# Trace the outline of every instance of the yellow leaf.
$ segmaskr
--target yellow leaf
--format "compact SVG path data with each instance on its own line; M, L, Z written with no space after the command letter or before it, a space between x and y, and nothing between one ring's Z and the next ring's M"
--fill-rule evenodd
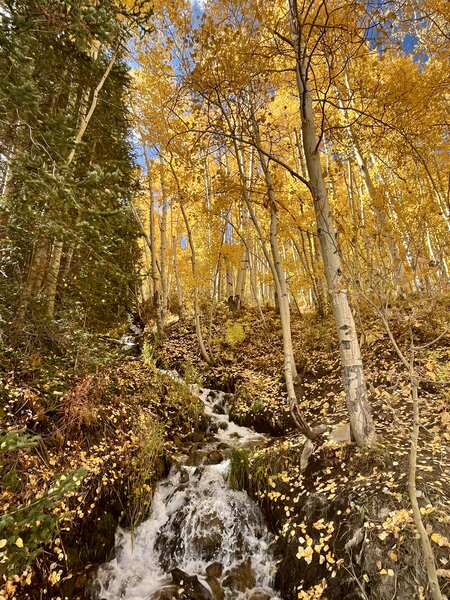
M1 539L0 542L0 548L2 548L6 546L7 542L7 540L5 539Z
M23 548L24 545L23 542L22 538L18 537L15 543L17 547L22 548Z
M390 555L389 555L392 561L397 562L398 560L398 556L395 552L391 552Z
M385 569L381 569L379 572L380 575L387 575L387 571Z

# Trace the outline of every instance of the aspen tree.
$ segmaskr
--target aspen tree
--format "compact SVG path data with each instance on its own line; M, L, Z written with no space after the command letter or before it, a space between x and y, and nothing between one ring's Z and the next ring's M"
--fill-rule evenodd
M316 214L318 231L331 307L336 324L343 375L343 380L346 396L352 436L355 442L362 447L371 446L375 439L375 430L368 401L363 365L354 318L349 304L347 285L344 278L341 260L334 227L320 158L308 69L307 50L304 46L298 8L296 0L288 0L289 21L292 46L295 54L295 69L301 119L302 143L309 180L309 188L312 196Z

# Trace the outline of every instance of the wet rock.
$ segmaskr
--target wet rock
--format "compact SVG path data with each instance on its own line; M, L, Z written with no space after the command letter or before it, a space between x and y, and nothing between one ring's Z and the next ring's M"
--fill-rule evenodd
M209 576L217 578L221 577L221 576L223 572L223 565L219 562L212 562L206 569L206 574Z
M255 590L254 592L249 595L247 600L270 600L271 597L268 593L263 590Z
M218 514L212 514L204 517L201 530L197 531L192 539L192 543L196 550L202 557L204 559L209 560L213 558L220 549L222 543L222 539L224 531L224 525Z
M232 438L238 439L242 437L238 432L235 432L230 435L231 439Z
M206 579L207 584L208 584L212 591L214 599L217 600L223 600L224 598L224 592L217 578L212 576L208 576Z
M194 431L191 436L192 441L196 443L200 443L203 441L204 437L203 433L202 433L198 431Z
M188 482L189 480L189 474L187 470L183 469L182 468L180 475L180 484L184 484Z
M224 450L228 450L230 448L229 444L225 443L226 442L222 442L218 444L217 449L222 451Z
M214 434L217 433L219 429L219 425L216 423L211 423L210 427L209 428L209 432Z
M244 592L245 590L254 588L256 584L256 579L251 566L250 557L247 560L229 570L222 583L224 587L227 587L233 590Z
M184 591L183 596L192 600L214 600L214 599L210 591L200 583L197 576L190 576L180 569L176 568L171 571L173 581L177 586L182 587Z
M178 599L179 595L179 585L169 585L162 588L150 596L150 600L167 600Z
M212 400L216 399L218 396L219 395L217 391L213 390L210 390L207 396L207 398L211 399Z
M197 424L197 428L199 432L201 432L205 433L208 429L208 427L210 423L210 418L209 416L204 414L200 414L198 417Z
M224 415L225 413L225 409L218 403L217 403L213 405L213 409L214 413L221 415Z
M222 421L224 422L219 423L219 428L222 430L227 430L228 428L228 423L226 421Z
M187 467L188 466L196 466L200 465L205 455L204 452L201 452L197 450L193 450L195 451L191 452L186 462Z
M218 464L222 462L224 458L223 457L222 453L218 450L212 450L208 455L205 460L205 464L210 465Z

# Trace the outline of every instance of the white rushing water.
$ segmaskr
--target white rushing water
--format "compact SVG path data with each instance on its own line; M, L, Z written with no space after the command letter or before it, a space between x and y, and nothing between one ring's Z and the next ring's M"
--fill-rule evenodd
M156 487L151 509L151 516L131 533L119 528L116 534L115 558L99 568L94 588L95 597L100 600L167 600L171 598L189 598L205 600L236 599L262 600L277 597L271 586L275 563L270 546L272 538L265 525L260 510L245 492L233 490L227 484L229 460L217 452L227 447L259 443L265 438L253 431L230 422L224 393L196 388L198 394L205 404L205 413L211 417L211 430L215 435L192 457L186 457L172 468L167 478ZM192 591L183 579L183 575L197 577ZM182 577L178 576L170 574L173 569L182 569ZM176 372L165 372L171 377L180 379Z

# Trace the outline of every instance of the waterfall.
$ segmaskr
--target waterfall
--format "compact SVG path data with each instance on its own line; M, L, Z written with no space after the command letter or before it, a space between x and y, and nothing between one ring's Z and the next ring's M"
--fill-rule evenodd
M226 457L227 449L262 443L264 438L250 429L238 426L229 419L225 393L191 387L205 404L205 413L211 417L210 433L201 449L173 466L167 478L159 483L154 494L150 517L131 533L120 528L116 532L115 558L99 568L93 594L98 600L168 600L172 598L199 600L229 600L233 599L266 600L277 597L271 586L276 563L271 548L272 537L265 524L259 508L245 492L232 489L227 484L229 461ZM176 372L165 372L171 377L180 379Z

